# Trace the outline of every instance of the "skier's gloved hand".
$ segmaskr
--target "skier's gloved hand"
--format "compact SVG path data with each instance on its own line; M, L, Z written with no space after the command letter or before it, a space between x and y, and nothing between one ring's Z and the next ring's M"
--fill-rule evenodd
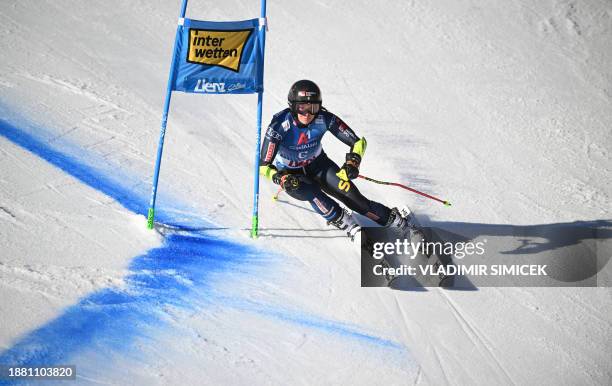
M357 178L359 174L359 169L361 160L364 156L367 145L365 137L361 137L353 146L350 152L346 154L346 161L340 170L336 175L342 180L347 181Z
M274 175L278 173L278 171L274 165L268 164L270 165L262 165L259 170L260 174L264 176L269 179L273 180Z
M342 180L347 181L357 178L359 174L359 168L361 160L361 156L359 154L351 152L346 154L346 161L340 170L336 175Z
M287 173L283 171L278 171L272 178L273 182L281 186L281 188L288 192L298 190L300 183L299 177L296 175Z

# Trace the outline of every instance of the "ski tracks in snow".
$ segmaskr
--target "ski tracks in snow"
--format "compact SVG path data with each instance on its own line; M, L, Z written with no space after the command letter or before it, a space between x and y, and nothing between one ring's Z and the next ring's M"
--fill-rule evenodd
M405 332L403 339L410 348L417 360L421 369L414 381L416 384L423 381L434 384L486 384L491 382L507 385L517 384L510 372L495 353L494 345L479 328L461 309L458 303L452 299L452 293L436 288L430 288L426 292L394 292L394 301L386 306L390 314L396 314L400 330ZM471 374L461 364L467 362L479 364L480 372ZM412 297L416 296L425 298L416 303Z
M506 383L515 385L516 383L512 378L510 374L494 352L493 344L487 339L485 334L473 323L469 321L467 316L461 311L459 305L452 299L451 295L444 290L437 290L438 294L445 300L462 330L476 348L491 359L491 361L505 378Z

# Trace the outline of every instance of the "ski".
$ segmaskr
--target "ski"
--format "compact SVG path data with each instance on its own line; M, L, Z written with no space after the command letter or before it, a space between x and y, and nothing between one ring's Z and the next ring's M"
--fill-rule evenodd
M414 290L425 287L436 287L451 288L454 283L454 276L446 273L446 267L453 264L452 256L443 253L439 249L429 250L431 245L444 242L432 228L422 227L414 214L408 207L403 207L398 211L404 221L400 226L392 227L364 227L361 232L362 244L362 285L364 285L363 269L368 274L372 272L378 277L368 276L373 282L364 286L386 286L393 289L408 290ZM380 246L385 246L386 252L393 251L392 253L384 253L384 257L380 257L382 253Z

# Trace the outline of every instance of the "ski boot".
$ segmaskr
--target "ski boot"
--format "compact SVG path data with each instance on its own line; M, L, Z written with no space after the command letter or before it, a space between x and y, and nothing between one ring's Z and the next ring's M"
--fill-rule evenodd
M361 231L361 226L357 223L353 217L346 209L342 209L342 211L337 219L328 221L328 225L332 225L337 228L346 232L347 236L353 241L357 233Z
M396 228L401 231L406 231L410 230L413 226L412 222L413 220L413 216L409 208L405 206L401 210L397 208L392 208L389 218L385 226L389 228Z
M418 224L416 218L413 213L408 206L403 206L401 209L395 208L392 209L392 214L395 214L397 216L392 220L388 220L392 223L387 226L396 226L402 230L407 232L411 235L411 239L415 240L415 242L427 242L427 239L423 230ZM427 248L425 256L430 257L431 254ZM399 216L396 214L399 213Z
M390 217L385 227L391 228L395 228L401 233L407 234L411 234L417 242L426 240L425 235L423 231L418 225L415 217L409 207L404 206L400 209L396 208L392 208Z

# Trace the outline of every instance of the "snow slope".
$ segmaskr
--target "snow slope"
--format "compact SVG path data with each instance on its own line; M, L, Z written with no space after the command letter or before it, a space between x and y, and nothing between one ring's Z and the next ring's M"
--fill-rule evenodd
M247 239L251 205L256 96L211 97L174 94L163 162L158 203L168 226L155 233L144 230L143 212L147 202L170 55L179 3L158 1L24 1L1 4L0 131L0 309L0 362L36 359L76 364L81 382L156 384L193 383L227 383L492 384L607 384L611 378L612 322L610 288L484 288L474 292L403 292L359 287L359 257L341 233L329 229L306 205L285 198L273 203L274 185L261 181L261 237L256 241ZM450 209L397 190L361 182L359 187L365 194L389 205L410 204L428 224L480 234L503 231L502 225L550 224L612 220L611 201L612 95L612 4L604 1L464 1L426 2L268 2L269 29L266 58L264 120L285 106L287 89L296 79L311 78L321 86L326 107L346 120L369 144L361 171L376 178L400 181L454 202ZM187 9L190 17L215 20L243 19L258 16L258 3L234 0L209 4L193 0ZM339 162L346 149L331 136L324 141L327 152Z

